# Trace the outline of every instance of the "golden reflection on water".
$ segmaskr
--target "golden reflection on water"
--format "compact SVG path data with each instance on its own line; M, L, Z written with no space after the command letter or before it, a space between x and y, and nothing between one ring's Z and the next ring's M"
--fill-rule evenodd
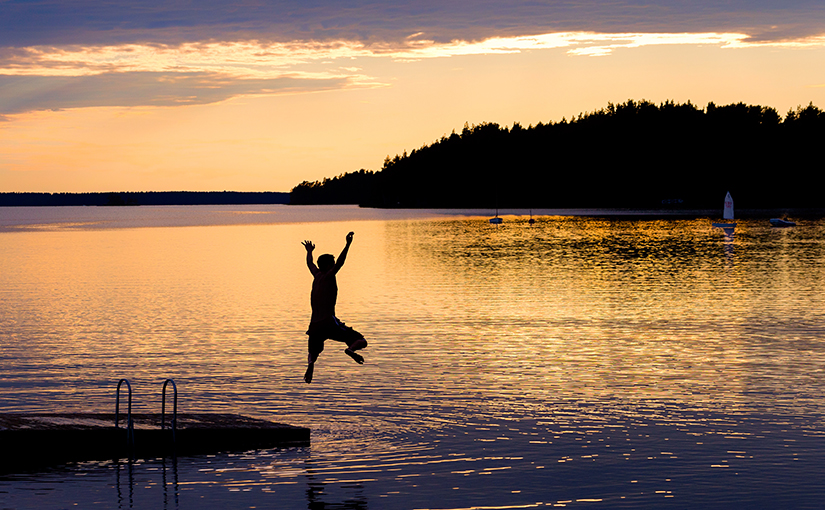
M329 385L350 384L369 392L372 406L395 408L408 397L422 411L414 392L425 391L430 399L523 399L541 402L583 398L598 401L664 400L703 407L750 405L786 411L822 406L823 245L820 224L790 232L741 221L733 241L704 221L629 221L551 217L532 225L512 220L497 228L475 218L418 220L5 233L3 237L3 343L13 368L11 378L22 386L13 407L49 410L55 405L72 409L108 406L102 385L123 376L148 380L175 377L188 381L190 407L223 406L257 414L268 408L267 391L313 400ZM370 339L365 367L351 366L333 343L320 359L318 384L306 387L298 382L304 357L310 276L304 265L302 239L311 238L322 252L339 253L347 230L357 231L352 253L340 276L339 316ZM56 393L57 401L42 401L41 392ZM93 391L94 399L77 399L77 392ZM363 401L334 404L359 408Z
M605 220L551 219L534 226L518 225L492 229L478 221L388 223L386 236L411 240L396 246L393 259L416 284L409 287L407 312L415 325L438 324L428 336L434 349L449 352L457 366L475 367L473 376L496 392L509 387L517 394L546 396L579 395L597 399L667 399L681 402L728 405L765 398L761 405L768 405L777 394L796 393L802 383L821 396L821 388L810 375L820 372L821 353L812 360L805 351L820 350L822 303L821 243L797 254L794 269L784 257L773 258L775 240L770 229L753 238L745 227L737 233L738 251L730 263L722 238L702 221L617 222ZM790 328L795 331L792 339L779 334Z
M533 226L510 216L498 228L482 218L453 218L6 232L0 234L0 317L3 371L1 409L8 411L111 411L117 378L129 377L135 390L135 412L158 411L161 382L169 376L177 380L182 411L228 411L313 427L312 451L257 453L237 467L236 460L195 460L179 484L277 492L301 480L303 504L327 501L334 489L366 509L365 487L373 487L370 507L407 508L403 501L427 502L426 491L435 491L444 508L535 503L540 496L546 504L592 503L606 495L615 501L643 492L668 497L698 481L709 484L752 470L732 499L765 486L779 487L812 464L811 443L821 439L825 398L825 223L818 221L789 230L774 229L757 221L741 221L732 238L703 220L629 221L566 217L543 217ZM311 279L300 240L312 239L319 253L339 254L348 230L357 232L346 264L339 275L339 317L367 336L366 365L355 365L335 343L327 343L311 386L303 383ZM619 477L625 464L634 466L633 481ZM786 470L798 459L799 472Z

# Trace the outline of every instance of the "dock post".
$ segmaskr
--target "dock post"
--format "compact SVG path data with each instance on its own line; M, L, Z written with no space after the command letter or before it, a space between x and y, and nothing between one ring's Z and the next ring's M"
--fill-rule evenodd
M175 382L171 379L167 379L163 382L162 391L161 422L161 429L165 430L165 412L166 390L168 383L172 383L173 393L173 411L171 423L172 437L173 448L176 440L176 427L177 405L177 391Z
M132 452L134 448L134 429L131 410L132 406L132 391L131 386L128 380L124 378L119 380L116 391L115 423L115 428L119 428L119 402L120 390L123 383L126 384L128 391L127 428L127 446Z

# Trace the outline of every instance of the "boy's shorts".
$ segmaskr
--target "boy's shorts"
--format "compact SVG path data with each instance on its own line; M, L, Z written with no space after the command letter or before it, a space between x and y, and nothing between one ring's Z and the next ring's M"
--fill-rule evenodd
M341 321L334 317L327 320L311 323L306 333L309 337L308 342L308 351L312 354L320 354L324 349L324 341L328 339L344 342L348 347L357 341L364 338L362 334L347 326Z

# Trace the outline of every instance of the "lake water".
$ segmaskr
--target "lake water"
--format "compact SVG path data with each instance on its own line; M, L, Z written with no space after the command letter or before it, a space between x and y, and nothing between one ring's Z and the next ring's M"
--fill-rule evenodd
M124 376L132 382L135 412L159 412L161 381L171 377L178 383L180 412L231 412L312 428L311 446L129 463L92 462L0 477L0 509L55 508L220 509L235 508L333 509L710 508L823 508L825 496L825 220L807 220L790 229L771 228L766 220L741 220L733 235L711 226L711 218L634 220L542 213L531 226L524 216L507 216L499 227L488 223L485 211L373 211L352 207L192 206L121 208L0 208L0 412L113 412L116 381ZM350 230L356 237L339 277L338 315L368 338L365 365L355 365L335 342L328 342L311 385L303 383L311 277L305 265L304 238L337 257Z

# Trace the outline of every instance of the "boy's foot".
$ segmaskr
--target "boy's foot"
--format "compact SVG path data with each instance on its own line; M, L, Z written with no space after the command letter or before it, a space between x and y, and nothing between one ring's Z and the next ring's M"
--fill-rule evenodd
M311 383L313 376L314 368L314 364L308 364L308 366L304 376L304 379L307 384Z
M360 355L349 348L348 348L343 351L348 355L355 361L359 364L363 364L364 362L364 358Z

